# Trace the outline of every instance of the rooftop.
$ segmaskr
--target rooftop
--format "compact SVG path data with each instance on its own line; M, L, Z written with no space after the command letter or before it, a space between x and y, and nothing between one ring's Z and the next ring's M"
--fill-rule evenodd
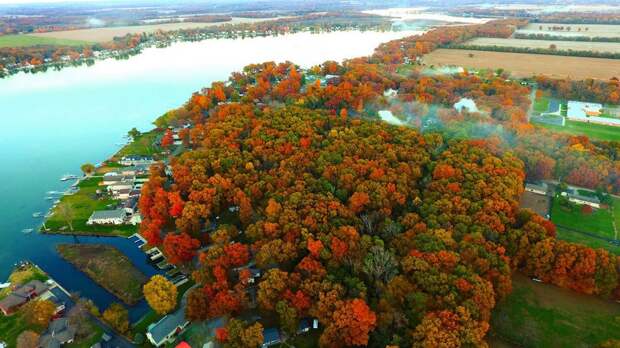
M122 209L117 209L115 210L108 210L94 211L89 219L90 220L98 220L115 219L119 218L121 219L125 218L126 214L126 212Z
M164 317L156 323L150 325L147 331L155 342L160 342L166 338L170 333L175 331L179 327L184 325L187 321L184 314L184 309L182 308L170 314L169 314Z

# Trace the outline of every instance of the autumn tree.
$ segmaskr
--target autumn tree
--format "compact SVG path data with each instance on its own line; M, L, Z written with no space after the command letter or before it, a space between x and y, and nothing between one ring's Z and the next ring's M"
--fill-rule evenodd
M48 300L43 300L39 301L30 301L24 305L21 311L24 318L28 323L42 327L46 327L56 311L56 305L52 302Z
M93 164L89 163L85 163L80 167L82 171L85 176L89 176L93 174L94 173L96 168L95 167Z
M122 333L126 333L129 328L129 318L127 309L120 304L116 303L112 303L103 313L102 316L104 321L116 330Z
M146 299L150 306L159 314L166 314L172 311L176 307L177 301L177 289L175 285L164 277L160 275L154 275L144 286L143 291Z
M17 338L16 344L17 348L35 348L39 347L39 342L40 336L39 334L35 332L30 330L26 330L21 333Z
M224 347L235 348L256 348L262 346L263 342L263 326L259 323L255 323L251 325L246 324L242 321L235 319L231 319L226 327L226 332L224 344Z

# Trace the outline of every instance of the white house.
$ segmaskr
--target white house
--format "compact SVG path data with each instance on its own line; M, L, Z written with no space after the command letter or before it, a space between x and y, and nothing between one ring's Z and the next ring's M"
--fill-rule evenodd
M157 322L149 326L146 335L148 339L155 347L159 347L174 341L178 334L182 332L190 322L185 317L184 313L185 309L181 308L176 311L167 315Z
M140 156L134 155L132 156L128 156L122 157L120 161L119 160L119 164L126 166L135 166L150 165L156 162L154 160L152 157L148 156Z
M575 190L572 189L567 192L562 192L561 195L567 197L570 202L580 205L588 205L594 208L598 209L601 207L601 203L598 197L592 196L585 196L580 194Z
M454 104L454 108L459 112L462 112L464 109L470 113L479 112L479 110L474 100L469 98L461 98L458 102Z
M97 211L93 212L87 222L87 225L119 225L124 223L126 217L126 213L124 209L117 209L115 210L107 210Z

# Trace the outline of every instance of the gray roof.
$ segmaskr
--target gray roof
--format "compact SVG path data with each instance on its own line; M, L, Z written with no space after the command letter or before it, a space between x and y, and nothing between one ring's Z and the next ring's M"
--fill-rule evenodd
M54 348L59 347L63 344L73 340L75 336L76 329L72 327L69 323L67 318L58 318L51 322L46 331L41 337L39 342L42 348Z
M122 219L126 217L126 212L122 209L118 209L114 210L110 210L94 211L89 219L89 220L110 219L114 219L118 218Z
M0 302L0 307L6 310L10 310L12 308L23 304L28 301L31 297L35 297L39 295L48 289L48 286L44 283L38 280L33 280L17 288L8 296L1 301Z
M537 190L546 191L548 190L548 186L546 183L542 182L543 183L526 183L526 188L533 189Z
M182 308L172 313L167 315L159 321L149 327L148 332L151 336L155 342L160 342L168 335L176 330L187 322L185 318L184 309Z

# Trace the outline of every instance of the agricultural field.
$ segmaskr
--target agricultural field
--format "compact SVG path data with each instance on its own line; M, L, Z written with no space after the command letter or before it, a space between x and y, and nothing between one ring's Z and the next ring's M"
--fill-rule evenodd
M541 126L554 131L574 135L585 135L594 140L607 141L620 141L620 127L609 126L597 124L566 120L564 126L545 123L535 123Z
M551 212L551 220L554 224L571 229L593 234L601 237L611 239L615 237L613 222L614 220L614 213L613 209L596 209L591 213L585 213L581 211L582 206L570 203L566 206L560 204L561 198L555 197L552 203Z
M513 278L513 292L506 298L497 304L492 314L490 335L499 338L494 341L504 342L491 347L504 347L508 346L523 347L593 347L607 340L618 337L618 333L620 329L620 304L603 300L594 296L583 295L551 285L535 282L517 273Z
M465 43L465 45L480 46L496 46L505 47L528 48L540 48L545 49L550 47L550 45L555 45L558 51L568 50L585 51L620 53L620 43L596 42L569 41L538 40L493 38L476 38Z
M188 29L201 28L221 25L226 24L233 24L250 23L275 20L280 18L240 18L234 17L231 21L223 22L213 22L209 23L197 22L164 23L147 25L133 26L110 27L59 31L33 34L31 35L40 38L45 38L73 40L81 40L97 42L105 42L110 41L115 37L123 36L127 34L144 33L152 33L158 31L171 31L183 29Z
M559 78L585 79L590 78L596 79L609 80L616 72L620 71L620 60L596 58L576 57L500 52L468 50L452 49L438 49L424 56L423 61L427 66L436 65L445 65L462 66L466 68L481 69L489 68L494 69L502 68L519 78L526 78L535 75L545 75L550 77Z
M620 37L620 25L608 25L586 24L582 25L576 24L544 23L530 23L525 27L517 31L517 33L528 34L544 34L562 36L577 36L600 37ZM552 30L553 27L559 28L563 26L564 30ZM570 31L566 29L570 27Z
M26 47L39 45L78 46L82 46L90 43L89 41L83 40L77 40L60 38L46 37L41 37L34 35L29 35L18 34L14 35L6 35L0 36L0 48L7 47Z
M143 297L142 286L147 282L147 277L133 265L129 259L121 252L113 246L92 244L87 245L83 244L62 244L57 246L58 253L63 258L90 277L101 286L113 294L125 303L131 305L136 303Z

